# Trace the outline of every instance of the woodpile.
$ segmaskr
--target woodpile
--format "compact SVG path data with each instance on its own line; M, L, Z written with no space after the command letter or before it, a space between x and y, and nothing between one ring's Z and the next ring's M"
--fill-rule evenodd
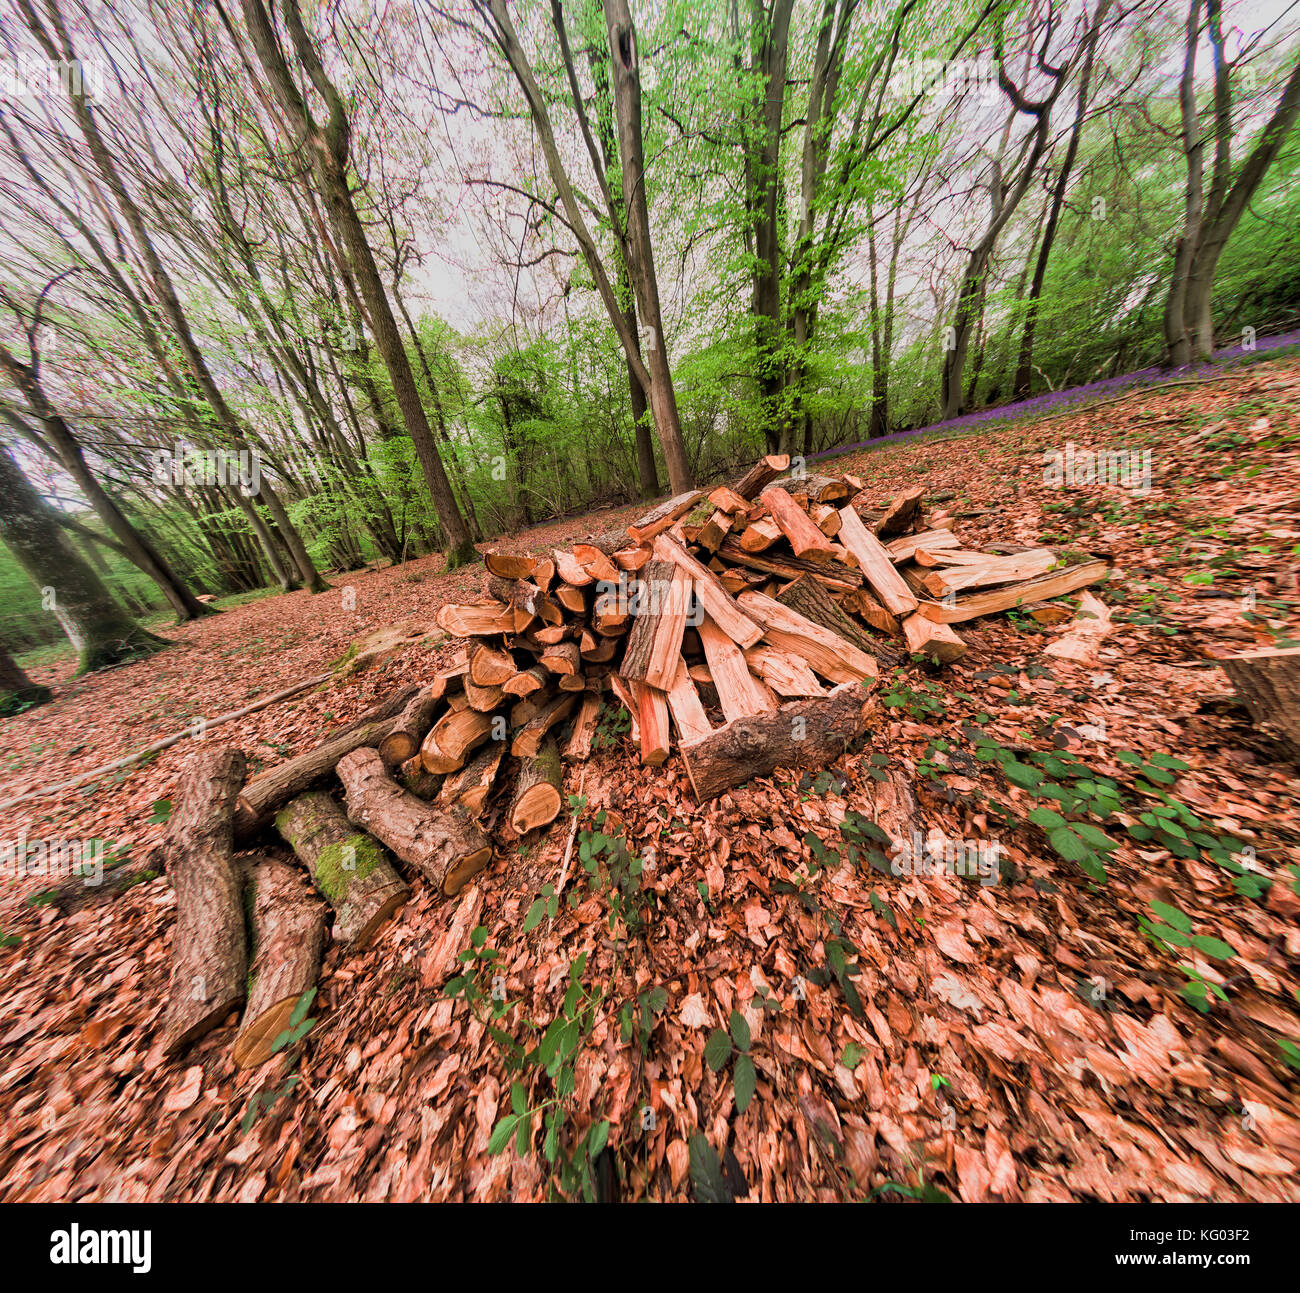
M565 759L583 760L591 750L593 728L606 704L624 708L644 764L661 765L677 749L700 802L754 775L828 762L858 735L863 686L908 654L948 664L967 650L952 624L1071 592L1105 577L1106 563L1092 560L1065 568L1051 549L1001 547L997 553L963 549L946 516L924 517L922 487L909 488L877 512L856 503L864 485L854 476L786 475L789 459L769 455L733 486L687 492L658 505L619 532L537 556L487 552L488 580L478 601L441 608L438 625L467 644L470 675L485 691L469 703L474 712L451 717L424 742L425 768L442 773L463 765L465 749L488 741L493 725L510 735L510 756L521 761L511 818L520 831L544 824L560 811L560 780L554 761L539 769L537 752L554 727ZM520 794L535 797L521 816Z
M614 724L629 731L644 763L658 767L677 751L698 803L775 769L825 766L864 736L876 674L912 653L945 664L967 649L952 624L1069 593L1105 577L1101 560L1064 567L1050 549L1001 546L989 553L964 550L945 515L924 517L921 488L909 489L878 511L858 504L863 482L853 477L786 475L789 459L769 455L731 487L689 492L660 504L621 531L539 555L486 552L484 593L472 603L442 606L437 626L462 642L454 659L422 684L405 688L308 751L245 782L244 755L233 749L207 749L191 763L178 789L163 854L179 907L164 1041L173 1053L243 1009L234 1058L245 1066L271 1057L298 1002L314 985L332 912L331 938L348 947L364 945L409 896L405 874L417 873L439 895L455 896L493 857L492 833L518 837L550 826L564 808L564 762L584 761Z

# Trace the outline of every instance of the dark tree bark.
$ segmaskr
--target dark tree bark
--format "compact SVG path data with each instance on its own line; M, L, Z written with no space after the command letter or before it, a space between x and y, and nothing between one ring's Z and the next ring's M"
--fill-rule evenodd
M0 646L0 715L13 713L23 709L46 703L51 699L51 691L47 686L33 682L25 673L6 649Z
M167 644L139 626L117 603L99 577L77 551L53 515L53 510L40 498L7 448L0 444L0 496L5 500L0 510L0 536L31 579L78 653L78 673L99 669L142 654L148 654Z

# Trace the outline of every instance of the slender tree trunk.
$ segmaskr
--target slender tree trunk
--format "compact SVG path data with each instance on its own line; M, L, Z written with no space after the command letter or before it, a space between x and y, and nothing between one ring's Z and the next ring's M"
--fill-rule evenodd
M619 145L631 275L641 318L647 330L646 361L650 379L649 398L666 459L672 491L679 494L692 488L694 478L685 451L664 334L649 221L644 157L639 69L636 35L627 0L605 0L604 8L611 55L613 97Z
M329 107L328 123L322 128L314 121L285 61L261 0L243 0L242 8L254 48L274 96L296 137L306 146L329 219L347 255L348 262L368 312L376 344L388 372L398 406L420 462L433 503L449 540L448 563L452 567L474 559L473 539L460 512L438 451L373 253L354 204L348 178L350 128L343 101L328 78L302 22L297 0L283 0L282 12L297 59Z

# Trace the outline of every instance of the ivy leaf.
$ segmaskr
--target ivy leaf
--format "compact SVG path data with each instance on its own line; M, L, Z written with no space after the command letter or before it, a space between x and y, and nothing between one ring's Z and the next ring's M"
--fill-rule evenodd
M1041 806L1029 813L1027 820L1049 831L1058 828L1068 826L1066 819L1054 811L1045 807Z

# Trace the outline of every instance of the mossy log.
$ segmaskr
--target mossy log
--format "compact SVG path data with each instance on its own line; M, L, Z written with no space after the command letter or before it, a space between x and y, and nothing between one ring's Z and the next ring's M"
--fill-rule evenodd
M277 831L305 865L314 885L335 911L334 939L348 947L364 947L378 928L405 902L410 889L392 866L389 855L373 837L355 828L341 808L327 793L316 791L295 797L274 819Z

